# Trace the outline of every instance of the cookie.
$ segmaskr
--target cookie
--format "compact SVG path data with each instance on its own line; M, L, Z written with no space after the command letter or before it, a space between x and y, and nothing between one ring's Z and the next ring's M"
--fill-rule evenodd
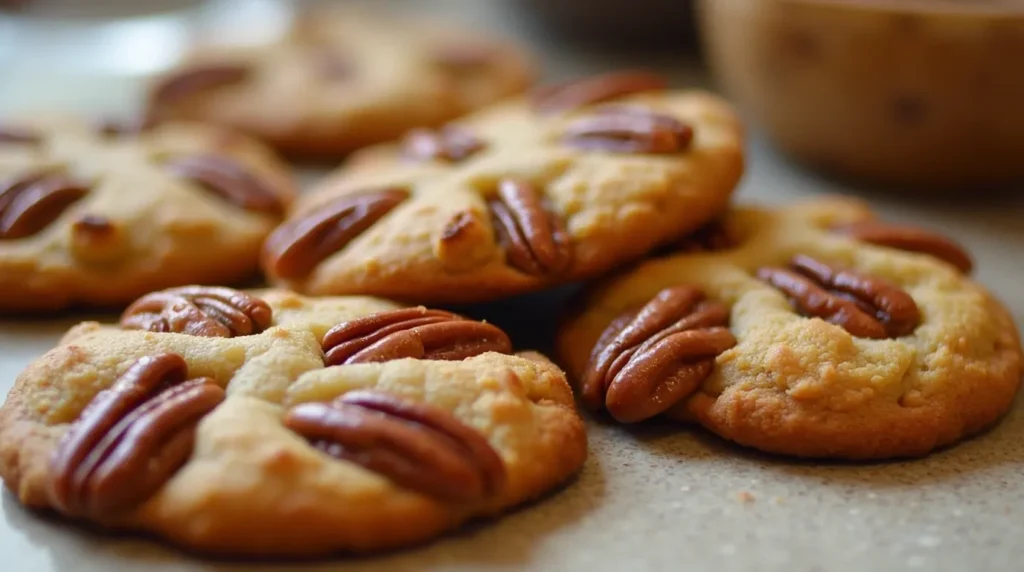
M80 118L49 116L0 123L0 312L54 311L71 306L122 306L154 289L189 283L229 283L255 274L263 239L277 225L296 192L289 170L261 145L233 133L194 124L168 124L157 127L89 121Z
M307 556L338 551L369 552L425 541L472 518L494 515L546 492L580 469L586 455L585 433L563 371L536 352L513 353L508 337L498 327L445 312L361 297L308 299L286 291L243 292L219 287L184 287L145 295L125 311L119 325L79 324L57 346L26 368L0 410L0 475L22 503L109 528L148 531L194 551L237 555Z
M922 229L879 222L861 202L836 197L777 210L741 206L677 246L676 253L647 262L604 283L589 294L559 333L559 352L589 406L627 424L660 415L699 423L724 438L765 451L803 457L866 459L918 456L984 430L1009 409L1020 384L1022 355L1019 334L1009 312L982 287L967 277L972 264L969 255L949 239Z
M374 143L395 139L414 127L439 125L471 110L526 89L532 78L531 64L522 50L490 35L399 19L370 11L320 8L299 15L289 31L274 42L253 46L202 46L172 71L155 80L148 93L148 112L153 119L190 119L222 124L251 134L290 154L334 156Z
M646 72L621 72L540 88L530 97L508 101L433 131L415 130L398 143L362 150L297 203L286 221L267 239L262 264L272 283L314 295L369 294L424 303L464 303L496 299L594 276L642 256L654 247L688 233L723 211L743 169L742 134L734 112L718 97L696 91L666 91L663 79Z

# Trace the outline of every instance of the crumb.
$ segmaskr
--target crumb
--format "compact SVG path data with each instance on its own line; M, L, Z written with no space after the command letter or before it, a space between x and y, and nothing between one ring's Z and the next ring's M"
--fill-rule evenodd
M750 503L755 500L755 496L751 493L747 491L742 491L737 494L738 501L745 503Z
M773 498L773 503L777 505L781 505L784 504L785 498L781 496L777 496Z

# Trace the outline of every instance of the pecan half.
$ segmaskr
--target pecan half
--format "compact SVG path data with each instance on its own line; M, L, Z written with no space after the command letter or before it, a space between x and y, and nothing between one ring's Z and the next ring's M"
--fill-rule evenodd
M445 501L454 502L478 501L500 492L507 479L505 466L500 456L480 433L462 423L449 412L425 403L411 403L391 394L370 390L349 392L330 403L308 403L295 406L286 414L284 425L306 438L318 449L333 457L352 462L389 479L399 486Z
M148 499L175 474L191 454L197 423L225 399L224 390L208 378L187 379L188 366L180 355L167 353L143 358L134 364L108 389L98 393L63 437L51 459L49 488L51 500L57 509L66 514L101 519L133 508Z
M284 208L281 198L257 176L241 164L224 156L208 154L198 154L175 157L164 163L164 168L171 173L194 182L230 203L245 209L275 215L280 214Z
M85 196L90 190L90 186L57 173L36 172L17 177L0 184L0 239L17 239L34 235L52 223L71 205Z
M874 221L857 223L832 227L833 231L861 241L911 252L927 254L948 262L966 275L973 270L973 262L970 256L961 246L944 236L915 226L890 224Z
M137 329L168 333L181 333L195 336L228 338L256 334L270 327L272 320L272 310L266 302L240 291L224 287L188 286L156 292L143 296L128 307L121 316L120 326L125 329Z
M663 289L639 311L626 313L615 320L605 329L594 348L582 382L583 398L586 404L596 410L604 408L619 422L636 422L655 416L691 395L712 372L716 356L737 344L727 327L730 312L722 304L705 300L702 291L687 285Z
M0 126L0 144L36 145L42 142L43 138L42 134L28 129L10 126Z
M339 324L326 333L322 343L326 366L387 361L406 358L458 361L488 352L511 353L512 345L507 335L494 325L465 318L448 312L418 307L381 312Z
M758 270L758 277L785 293L792 303L802 315L818 317L842 327L855 336L874 338L898 337L912 333L920 321L920 312L912 297L900 288L881 279L864 275L848 270L839 270L805 255L798 255L790 262L790 269L766 267Z
M570 111L591 104L606 101L633 94L651 91L658 91L666 89L666 82L660 75L640 70L610 73L579 80L571 81L539 88L532 95L533 106L538 112L546 114Z
M275 229L265 241L263 260L264 268L283 278L298 278L306 275L325 259L340 250L409 197L409 193L401 189L384 189L384 190L345 195L319 207L315 210L287 221Z
M548 276L560 274L569 267L573 256L571 239L559 217L544 207L540 194L535 187L524 181L512 179L500 181L496 198L489 201L493 222L499 241L506 250L509 264L525 273L536 276Z
M691 127L671 117L648 110L634 107L610 107L571 123L567 128L563 139L566 144L578 148L627 153L675 153L687 149L692 141L693 131Z
M437 131L423 128L411 130L404 138L401 144L401 154L407 159L416 161L437 160L452 163L461 161L486 148L486 143L467 130L450 124Z
M251 70L248 66L233 64L213 64L209 65L192 67L175 72L158 83L151 92L150 97L151 103L158 104L172 103L201 92L228 85L240 83L249 78Z

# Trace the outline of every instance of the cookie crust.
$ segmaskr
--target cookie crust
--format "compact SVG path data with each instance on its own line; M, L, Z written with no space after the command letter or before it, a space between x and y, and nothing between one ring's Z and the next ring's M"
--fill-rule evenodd
M578 380L602 331L619 313L643 303L663 288L683 283L701 287L709 297L731 306L731 330L739 343L717 357L714 371L693 395L666 414L683 421L694 421L725 438L769 452L805 457L868 459L919 456L979 432L997 421L1009 408L1020 385L1022 356L1019 333L1008 311L983 288L950 265L933 257L860 242L827 229L874 218L865 205L853 200L832 198L775 210L750 207L734 207L723 221L738 239L738 246L718 251L675 255L649 261L593 290L580 313L566 321L559 338L560 355L572 376ZM855 337L839 326L797 314L785 296L754 276L760 266L784 265L798 253L885 279L913 296L923 319L911 335L894 338L874 339Z
M482 148L460 162L440 159L410 160L399 144L364 149L298 202L288 220L299 220L321 211L340 199L388 189L402 189L409 197L304 274L283 276L265 254L263 266L274 284L312 295L368 294L426 303L461 303L491 300L592 277L644 255L654 247L688 233L724 210L743 170L742 132L739 122L725 101L701 92L650 92L616 99L608 105L640 109L692 127L692 138L681 151L664 153L620 152L579 147L565 142L567 130L607 108L599 103L560 113L540 113L525 97L501 104L454 123L452 127L481 139ZM516 266L514 255L496 227L493 203L509 180L536 190L538 201L563 228L571 258L557 260L557 271L548 274L527 272Z
M119 307L152 290L188 283L231 283L255 274L261 243L283 213L250 209L232 203L204 188L200 183L169 171L166 163L184 156L220 156L245 169L284 210L297 192L288 168L263 146L243 136L195 124L169 124L137 133L104 133L96 123L68 116L46 116L3 122L4 128L27 130L39 138L32 144L0 144L0 182L39 172L58 172L89 187L86 195L63 210L58 217L35 234L0 240L0 313L54 311L72 306Z
M525 90L533 78L532 64L523 50L506 41L464 29L453 29L424 21L398 18L368 10L320 7L300 14L287 33L273 43L255 46L207 46L197 49L181 66L155 81L149 95L149 115L157 120L186 119L222 124L253 135L292 156L339 156L364 146L397 138L413 127L436 126L477 108ZM166 85L184 72L211 70L235 70L204 86L180 90L168 97Z
M49 459L63 433L97 392L109 386L135 359L156 352L177 352L188 362L190 376L208 376L227 388L227 399L199 423L193 453L184 466L144 505L100 523L111 528L151 531L182 546L203 552L252 556L306 556L340 551L371 552L428 540L472 518L494 515L550 490L579 469L587 455L583 425L574 410L571 391L561 370L541 355L529 352L510 355L489 352L461 361L399 360L324 368L319 340L336 323L399 306L379 299L353 297L310 299L279 290L258 293L274 310L274 325L260 334L230 338L203 338L181 334L127 331L90 322L74 327L57 346L22 372L0 413L0 476L24 504L40 508L52 506L47 493ZM503 460L509 478L498 494L476 502L444 502L398 486L383 476L321 452L281 423L286 408L301 403L326 401L351 391L370 388L444 409L483 435Z

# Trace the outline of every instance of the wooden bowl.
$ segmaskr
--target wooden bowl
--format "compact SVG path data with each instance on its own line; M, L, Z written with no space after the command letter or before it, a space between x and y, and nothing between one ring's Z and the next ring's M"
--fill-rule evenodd
M935 190L1003 186L1024 180L1024 2L1013 0L702 0L697 7L703 44L711 66L725 89L781 149L804 161L830 171L910 189Z

